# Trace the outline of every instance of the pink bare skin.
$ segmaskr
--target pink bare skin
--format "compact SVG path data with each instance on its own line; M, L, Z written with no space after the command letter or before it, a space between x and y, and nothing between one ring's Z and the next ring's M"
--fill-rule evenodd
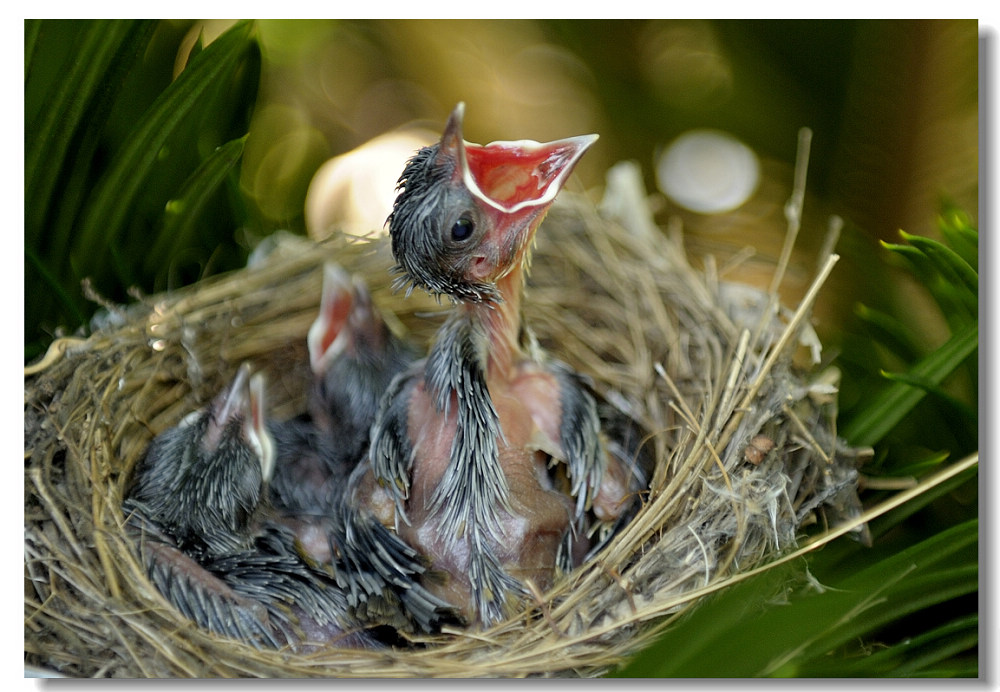
M541 592L552 586L555 575L557 550L574 516L574 502L567 493L553 486L547 467L552 458L565 458L559 443L562 412L557 378L526 357L509 334L516 333L517 297L489 309L460 307L480 311L492 340L486 383L504 435L498 442L500 464L508 485L511 513L497 508L501 524L493 530L492 548L507 573L523 582L530 580ZM461 608L470 617L473 611L468 571L470 546L468 540L446 541L440 515L430 512L431 499L449 464L457 422L455 399L445 412L439 412L421 380L413 389L408 407L408 424L414 448L409 497L404 508L408 521L397 520L391 494L375 486L369 471L360 494L385 525L396 528L403 540L431 559L432 568L446 578L424 584L431 592ZM607 468L593 501L595 514L604 521L617 517L623 507L626 493L625 470L609 455ZM580 563L588 545L582 535L573 547L574 563ZM499 285L521 280L516 271L500 280Z
M539 430L529 412L509 386L502 391L490 390L507 443L500 446L500 463L507 480L512 513L498 509L500 524L493 532L499 539L491 546L507 572L522 581L530 580L543 590L551 586L558 546L569 525L573 507L570 498L552 487L546 469L547 456L535 444ZM434 568L451 576L444 584L427 585L441 597L466 609L471 593L467 576L469 544L465 541L450 544L443 535L440 518L429 511L431 497L446 469L455 429L455 414L439 414L427 394L421 386L414 394L410 408L410 429L420 431L415 442L416 459L412 475L411 495L406 507L409 524L401 523L398 531L405 541L430 557Z
M536 230L581 155L597 138L592 134L542 144L525 140L476 145L464 141L461 124L465 107L460 103L450 117L438 147L421 150L407 165L389 224L395 257L411 283L457 299L421 374L415 371L392 407L391 427L373 426L373 448L387 440L375 460L383 487L378 487L370 469L354 494L404 541L428 557L443 580L424 579L424 585L462 610L472 623L489 624L504 616L522 591L510 578L531 583L541 592L552 586L567 534L583 523L581 492L599 519L615 519L625 508L627 474L614 457L594 458L597 446L594 405L575 379L522 346L521 305L527 259ZM576 535L569 549L577 565L588 548L586 535ZM385 460L403 447L408 458ZM581 477L568 479L558 462ZM471 585L470 571L485 576ZM430 184L438 185L439 196L428 194ZM407 478L395 477L405 465ZM569 431L579 420L582 430ZM400 446L391 440L407 437Z

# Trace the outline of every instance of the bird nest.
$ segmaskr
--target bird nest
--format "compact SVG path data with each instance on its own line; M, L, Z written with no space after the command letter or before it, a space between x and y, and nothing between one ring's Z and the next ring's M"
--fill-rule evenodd
M304 338L318 307L324 261L333 260L364 278L392 328L427 343L444 308L425 296L391 292L391 259L385 240L311 242L286 238L261 260L241 271L162 295L142 298L126 309L109 306L104 326L88 338L58 340L43 361L25 370L25 664L72 676L382 676L450 676L599 675L614 668L703 596L795 549L807 523L857 521L857 453L836 439L836 378L795 365L819 346L808 324L809 309L834 259L829 259L796 311L780 308L773 293L721 282L713 273L689 265L678 229L657 229L641 206L627 214L601 215L583 198L565 192L539 231L525 303L525 317L544 347L593 380L597 392L641 423L656 467L637 515L602 552L533 599L521 614L482 632L449 631L415 640L413 646L368 650L329 649L307 653L260 649L201 630L175 610L148 581L140 556L125 531L121 508L125 482L151 439L217 394L244 361L267 375L270 414L280 419L302 411L309 370Z

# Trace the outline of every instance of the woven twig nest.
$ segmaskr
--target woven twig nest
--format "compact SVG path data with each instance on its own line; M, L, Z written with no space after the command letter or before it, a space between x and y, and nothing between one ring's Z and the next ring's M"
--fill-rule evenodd
M518 617L480 633L448 632L416 642L412 648L323 651L307 654L258 649L197 629L151 587L123 524L121 505L126 480L151 439L219 392L244 360L266 373L271 416L282 418L302 410L309 373L304 338L318 306L323 263L331 259L363 277L393 327L426 344L439 322L432 315L444 309L428 297L392 294L388 269L393 264L384 240L314 243L287 238L254 267L136 303L87 339L59 341L43 364L27 369L25 389L25 663L72 676L492 676L602 674L639 649L661 627L716 586L793 548L803 526L818 517L831 523L858 515L856 453L836 440L836 382L796 367L793 354L803 344L817 346L806 319L822 275L797 312L781 310L766 292L725 284L687 264L679 231L660 232L643 211L619 222L599 215L590 204L566 192L539 231L525 303L525 317L546 349L594 380L597 390L644 425L657 467L638 515L601 554L565 577Z

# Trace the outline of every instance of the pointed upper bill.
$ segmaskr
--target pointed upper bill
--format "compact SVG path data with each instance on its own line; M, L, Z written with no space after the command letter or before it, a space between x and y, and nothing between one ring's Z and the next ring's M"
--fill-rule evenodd
M322 375L328 368L330 363L346 346L346 338L344 330L350 316L354 302L354 287L348 274L336 264L325 263L321 302L319 314L309 330L307 337L311 368L316 375Z
M243 363L239 369L231 385L217 395L210 406L210 416L201 441L204 451L212 455L219 450L224 438L238 432L260 460L264 479L268 480L272 474L275 460L274 444L266 425L264 377L260 372L252 375L249 363Z
M465 187L478 199L501 212L512 213L528 208L546 206L552 202L583 154L598 138L597 134L579 136L543 143L530 140L499 141L484 145L466 142L461 135L465 103L459 103L450 116L441 141L441 151L457 160L456 176L460 176Z
M264 390L265 386L264 375L259 372L250 377L248 391L247 415L244 421L244 432L249 443L260 459L264 482L269 482L273 474L276 457L275 445L267 426L265 406L266 402Z
M216 395L211 404L209 420L202 439L203 448L208 452L215 452L231 424L244 418L247 411L249 394L248 383L250 375L250 367L248 363L243 363L229 387Z
M376 307L369 289L360 276L350 275L337 264L329 262L324 265L324 276L320 310L307 335L307 341L311 367L315 376L321 378L327 375L334 361L346 353L355 358L361 348L380 350L384 345L382 318Z

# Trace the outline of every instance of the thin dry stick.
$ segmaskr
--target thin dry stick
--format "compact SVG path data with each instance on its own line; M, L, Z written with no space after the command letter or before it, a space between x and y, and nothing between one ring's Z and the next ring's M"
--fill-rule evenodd
M844 224L843 219L833 214L828 221L828 225L827 232L824 236L824 240L820 250L817 256L817 269L825 259L825 258L834 253L838 241Z
M817 454L819 454L825 463L830 464L832 460L830 455L821 447L812 434L807 428L804 423L787 404L784 404L782 409L786 416L794 423L795 427Z
M716 416L711 435L717 436L730 412L731 401L736 394L737 382L744 373L746 355L750 337L749 330L744 329L740 335L740 340L737 346L736 353L732 359L730 371L721 399L715 408Z
M813 281L795 313L777 342L771 349L768 357L748 389L740 405L720 438L720 447L724 447L728 443L744 413L753 401L777 360L782 355L792 338L797 332L799 326L811 309L821 287L831 272L833 267L839 259L839 255L830 255L817 277Z
M779 260L768 292L773 296L777 296L778 290L783 280L800 227L805 196L806 182L812 135L812 131L808 128L800 128L799 133L796 160L794 170L792 194L785 206L785 214L788 227Z

